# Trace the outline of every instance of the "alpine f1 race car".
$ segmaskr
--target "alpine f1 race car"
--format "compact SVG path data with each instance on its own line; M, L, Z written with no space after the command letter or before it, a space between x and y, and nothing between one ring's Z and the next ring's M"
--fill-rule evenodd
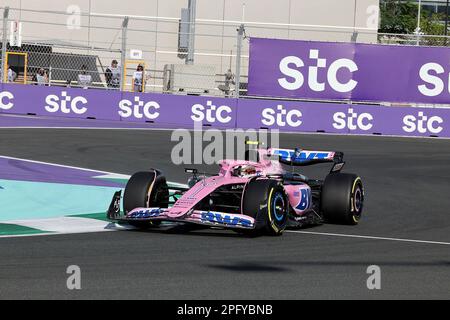
M360 220L363 208L364 192L362 181L358 175L340 172L345 165L342 152L295 150L271 148L267 149L251 149L246 151L244 160L223 160L219 163L220 169L217 175L201 177L195 169L185 169L186 173L192 174L187 187L169 187L162 172L155 169L134 174L128 182L124 191L123 200L121 190L115 193L107 214L109 220L121 223L125 222L138 228L157 227L163 222L173 222L208 227L232 229L244 234L261 235L281 235L286 228L297 228L307 225L321 224L325 222L350 225L356 225ZM331 172L322 180L310 179L300 173L284 170L283 166L297 167L313 165L320 163L332 163Z

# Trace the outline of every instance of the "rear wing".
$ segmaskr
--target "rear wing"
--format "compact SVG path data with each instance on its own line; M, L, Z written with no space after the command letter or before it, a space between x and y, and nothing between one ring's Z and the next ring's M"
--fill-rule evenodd
M307 166L322 163L335 163L332 170L333 172L341 170L345 163L343 160L344 154L343 152L320 151L316 151L302 150L298 148L293 150L289 149L278 149L274 148L268 150L268 155L278 157L278 161L284 164L295 166Z

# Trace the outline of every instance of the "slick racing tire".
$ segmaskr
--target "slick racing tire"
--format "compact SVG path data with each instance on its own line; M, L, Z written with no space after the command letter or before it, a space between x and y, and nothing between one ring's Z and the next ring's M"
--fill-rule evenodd
M364 195L364 191L361 178L354 174L336 173L331 173L326 178L322 186L321 203L321 211L326 222L349 225L355 225L359 223L363 209Z
M126 186L123 199L123 206L125 215L136 208L144 208L153 207L166 208L168 207L169 193L166 179L159 171L154 171L150 172L140 172L136 173L131 177ZM129 223L132 225L139 228L147 228L147 227L159 225L159 222L151 222L145 221L141 222L138 221Z
M281 235L285 229L288 223L289 203L283 187L277 180L264 179L253 180L248 183L244 191L242 213L255 219L255 229L251 230L251 235L260 235L264 234L269 235Z

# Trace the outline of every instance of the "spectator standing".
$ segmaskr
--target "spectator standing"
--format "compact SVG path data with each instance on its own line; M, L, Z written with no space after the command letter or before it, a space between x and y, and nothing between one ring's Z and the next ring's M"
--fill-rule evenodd
M133 92L144 92L144 85L145 73L143 65L139 64L136 70L133 75Z
M118 89L120 88L121 76L121 70L118 64L117 60L113 60L111 64L111 66L106 69L105 76L107 84L107 87L111 89Z
M235 77L231 70L232 69L228 69L227 73L225 73L225 77L224 84L222 84L218 86L219 90L223 91L226 97L229 97L230 95L231 89L231 85L235 85Z
M232 69L228 69L227 73L225 75L225 95L228 97L230 94L231 89L231 85L235 85L235 77L231 70Z
M36 75L35 81L38 86L44 86L48 85L49 79L48 81L48 76L46 72L43 68L39 69L39 70Z
M92 76L89 74L87 74L87 66L85 65L83 65L81 69L81 74L78 75L78 85L84 89L88 89L92 84Z

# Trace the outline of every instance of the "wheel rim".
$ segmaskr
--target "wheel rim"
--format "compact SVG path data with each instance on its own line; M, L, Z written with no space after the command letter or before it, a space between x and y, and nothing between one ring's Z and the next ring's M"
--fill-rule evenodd
M353 194L353 221L358 224L361 217L362 210L364 198L364 196L362 188L360 184L358 184Z
M354 204L356 214L361 212L363 200L361 188L358 187L356 191L355 190L354 199Z
M281 222L283 221L285 214L285 202L284 198L282 194L278 192L278 193L275 194L273 202L273 206L272 206L274 214L276 221Z

